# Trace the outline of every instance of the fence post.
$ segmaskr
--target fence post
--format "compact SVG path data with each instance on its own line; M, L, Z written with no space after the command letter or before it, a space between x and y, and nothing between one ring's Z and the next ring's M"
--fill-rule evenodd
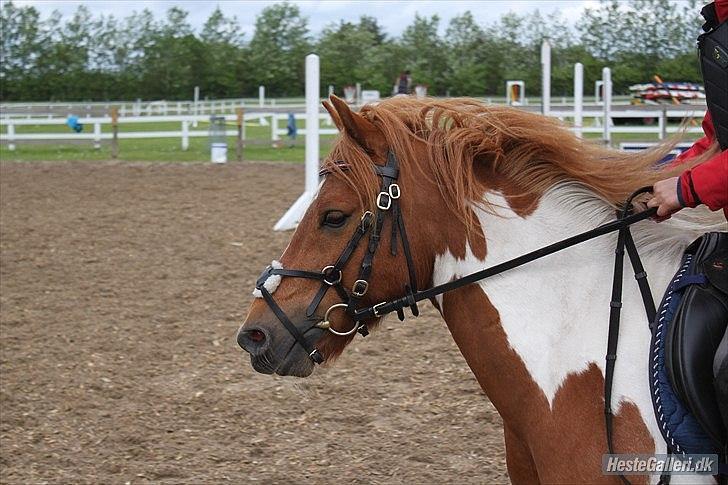
M199 86L195 86L194 89L193 97L193 101L194 115L197 116L200 114L199 111ZM195 118L193 122L193 127L197 129L198 123L197 118Z
M11 123L7 125L7 130L8 148L10 151L14 151L16 147L15 142L14 144L15 138L15 125Z
M658 121L659 125L659 139L664 140L667 136L667 105L662 105L661 109L661 113Z
M265 87L261 85L260 87L259 85L259 101L258 105L262 113L262 111L265 106ZM266 122L265 118L262 114L258 119L259 124L264 126Z
M612 97L612 91L611 72L610 68L606 67L602 69L603 91L603 140L605 144L609 144L611 141L610 122L611 116L610 112Z
M111 110L112 139L111 144L111 157L114 159L118 158L119 149L118 142L118 119L119 111L118 107L112 107Z
M542 115L548 115L550 111L551 71L551 48L548 40L544 40L541 47L542 84Z
M95 122L97 123L94 123L94 139L93 137L94 143L94 149L100 149L101 147L101 125L99 122Z
M583 117L583 63L576 63L574 66L574 129L577 136L582 137Z
M274 147L276 145L279 140L279 136L277 131L278 127L278 121L277 114L272 112L271 117L271 139L273 143Z
M189 147L189 124L188 120L183 120L182 123L182 132L181 147L183 151L187 151Z
M237 132L236 149L237 161L242 163L243 159L243 137L244 111L242 107L236 108L237 120Z

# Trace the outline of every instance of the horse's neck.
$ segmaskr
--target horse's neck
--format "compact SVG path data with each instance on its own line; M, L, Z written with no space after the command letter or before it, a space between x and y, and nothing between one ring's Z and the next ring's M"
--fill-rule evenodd
M603 372L616 234L611 234L530 263L443 297L439 300L440 308L453 336L481 385L506 420L528 419L527 405L554 407L566 380L572 376ZM535 211L523 219L508 209L507 202L497 195L489 194L488 201L504 207L495 215L479 211L480 224L487 238L487 254L484 260L477 259L469 251L465 259L457 259L447 251L436 258L432 283L439 284L515 257L599 225L609 218L610 210L594 198L575 199L573 205L563 203L564 195L555 190L543 197ZM647 370L634 362L644 361L650 333L634 278L624 279L624 303L620 347L615 386L615 403L624 398L637 403L640 408L650 405L644 380ZM643 258L657 299L676 265L671 260L658 262L658 256L643 251Z

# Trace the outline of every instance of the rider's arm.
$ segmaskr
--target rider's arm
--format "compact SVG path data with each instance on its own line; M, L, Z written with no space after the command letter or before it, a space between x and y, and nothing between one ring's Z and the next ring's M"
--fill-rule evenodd
M683 172L680 177L679 189L680 202L687 207L694 207L702 203L706 205L713 211L728 207L728 151L724 151L717 154L709 160Z

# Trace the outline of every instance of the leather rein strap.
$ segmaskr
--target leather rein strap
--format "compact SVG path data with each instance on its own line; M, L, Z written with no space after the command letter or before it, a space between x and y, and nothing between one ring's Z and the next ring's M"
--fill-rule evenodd
M604 411L608 453L614 455L613 430L613 414L611 406L614 371L616 362L622 304L622 296L624 261L624 253L626 248L642 298L648 322L651 327L656 318L656 310L652 293L647 278L647 274L643 266L628 225L619 229L615 254L612 293L610 304L607 349L604 379ZM625 202L621 211L617 212L618 220L624 220L629 217L632 205L632 200L638 195L651 191L652 187L644 187L634 192ZM670 474L663 474L659 483L666 484L670 483ZM623 484L627 485L631 483L625 476L620 474L619 478Z
M355 311L354 315L356 319L361 320L381 317L389 313L398 311L410 305L445 293L488 278L536 260L606 234L618 231L656 215L656 208L651 208L636 214L630 214L626 216L584 232L530 252L486 269L475 272L465 276L391 301L387 301Z

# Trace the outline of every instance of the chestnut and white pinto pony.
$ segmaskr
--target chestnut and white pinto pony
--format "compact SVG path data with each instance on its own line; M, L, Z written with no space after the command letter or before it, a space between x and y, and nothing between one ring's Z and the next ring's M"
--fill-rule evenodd
M488 106L471 99L425 100L403 97L386 100L355 113L342 101L334 97L324 104L342 133L323 165L328 174L280 260L281 267L319 271L334 261L345 247L366 209L373 211L381 182L373 165L384 165L390 149L399 161L400 208L408 233L419 289L445 283L615 219L615 206L634 190L669 175L655 168L667 148L636 154L620 153L577 138L555 120L505 107ZM601 474L602 455L606 452L603 392L608 313L616 235L612 233L433 299L476 378L503 419L509 477L515 483L618 483L619 477ZM613 391L615 452L621 453L663 453L667 450L654 418L647 379L650 332L635 280L625 277L622 321ZM256 298L238 335L256 371L308 377L315 365L262 299ZM718 221L707 213L696 212L659 224L646 220L631 229L657 299L678 267L684 247ZM269 290L290 320L328 360L334 359L354 336L340 337L313 325L327 308L341 301L335 291L329 291L313 317L306 317L306 308L321 282L305 279L272 277ZM403 256L383 249L376 253L368 290L360 305L367 306L402 296L409 275ZM358 245L343 272L344 287L353 286L366 243ZM331 318L331 327L343 332L355 324L342 311ZM389 249L391 218L384 221L381 246ZM630 476L632 483L656 482L659 477ZM712 482L712 477L691 476L688 482ZM673 484L687 477L674 476Z

